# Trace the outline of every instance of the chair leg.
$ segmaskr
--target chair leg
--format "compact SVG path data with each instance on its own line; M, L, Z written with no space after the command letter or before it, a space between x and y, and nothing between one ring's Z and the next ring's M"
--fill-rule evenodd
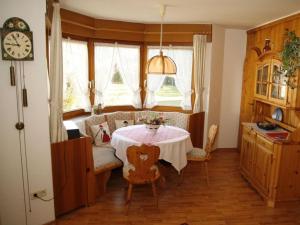
M184 172L187 166L181 170L179 176L179 181L178 186L179 186L183 183L184 179Z
M208 166L208 162L203 163L205 164L206 177L207 185L209 185L209 179Z
M152 181L152 189L153 195L155 199L156 206L158 207L158 200L156 188L155 181Z
M131 200L133 186L130 182L129 184L128 190L127 194L126 207L126 214L127 216L128 212Z

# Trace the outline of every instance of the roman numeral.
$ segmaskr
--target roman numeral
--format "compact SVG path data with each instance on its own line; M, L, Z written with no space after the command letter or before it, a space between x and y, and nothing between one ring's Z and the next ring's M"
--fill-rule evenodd
M15 55L15 53L16 52L12 51L12 55Z
M11 51L11 50L10 46L8 49L7 47L7 51Z
M25 49L26 52L29 52L29 49Z

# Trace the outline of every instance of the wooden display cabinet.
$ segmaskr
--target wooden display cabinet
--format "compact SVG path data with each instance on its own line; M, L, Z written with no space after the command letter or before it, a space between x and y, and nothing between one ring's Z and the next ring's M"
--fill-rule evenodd
M286 85L286 77L282 74L278 72L280 69L282 64L278 56L280 54L273 52L270 52L260 55L256 66L255 82L254 95L256 101L260 101L283 108L287 108L291 109L300 110L300 93L299 89L300 83L298 77L298 73L295 79L296 88L291 88Z
M241 173L266 201L268 206L274 207L276 202L280 201L295 200L300 200L300 143L288 140L280 141L273 139L267 137L266 133L257 128L255 124L244 123L243 126L240 163Z

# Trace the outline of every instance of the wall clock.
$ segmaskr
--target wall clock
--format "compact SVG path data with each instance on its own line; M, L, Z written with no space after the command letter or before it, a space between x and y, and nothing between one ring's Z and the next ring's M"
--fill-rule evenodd
M2 60L26 61L30 61L34 59L33 44L33 35L27 23L22 19L17 17L13 17L6 20L3 26L1 33Z

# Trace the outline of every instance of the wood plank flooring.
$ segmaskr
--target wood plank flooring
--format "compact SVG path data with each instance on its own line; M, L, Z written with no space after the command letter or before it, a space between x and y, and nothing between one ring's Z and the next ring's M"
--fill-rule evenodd
M178 185L180 180L178 175L172 167L167 167L166 185L165 189L159 188L159 207L156 209L150 185L140 186L135 186L133 190L133 196L131 205L128 216L125 215L125 197L126 191L125 184L122 177L121 170L114 171L109 183L105 197L99 199L98 203L90 207L79 209L60 218L50 225L149 225L180 225L185 223L189 225L300 225L300 202L288 202L278 204L276 208L268 208L260 197L241 176L239 172L239 153L234 150L218 150L212 154L212 159L209 163L210 181L210 186L207 186L205 179L200 177L201 173L199 164L195 163L189 164L185 171L183 183Z

